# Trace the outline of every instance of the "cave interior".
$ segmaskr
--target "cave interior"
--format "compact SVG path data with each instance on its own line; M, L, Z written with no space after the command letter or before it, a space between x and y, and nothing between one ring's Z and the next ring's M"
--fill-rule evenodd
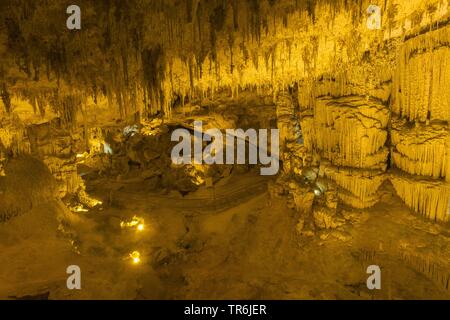
M450 299L450 2L443 0L76 0L80 15L68 11L69 1L33 0L1 0L0 13L0 299L406 299ZM182 141L173 137L180 131L193 153L174 161L173 150ZM68 286L68 266L78 266L81 271L81 291ZM368 288L368 267L375 265L381 269L381 288ZM80 25L69 29L71 19L79 19Z

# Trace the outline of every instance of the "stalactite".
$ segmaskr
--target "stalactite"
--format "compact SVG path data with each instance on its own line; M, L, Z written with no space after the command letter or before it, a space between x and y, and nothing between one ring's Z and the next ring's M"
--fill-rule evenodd
M384 170L388 151L384 146L387 136L387 132L386 128L389 117L389 111L384 105L372 100L367 101L366 99L357 97L348 97L336 99L324 98L317 100L316 106L314 110L314 134L315 144L322 155L336 165L357 167L358 168L378 168Z
M8 113L8 115L11 111L11 100L10 95L8 91L7 87L5 83L2 84L2 88L1 95L3 104L5 108L6 113Z
M301 128L304 140L304 144L307 149L311 152L312 152L317 149L316 148L315 139L314 118L312 114L306 114L302 113L302 116L300 120Z
M316 82L311 78L306 78L301 85L301 89L299 90L298 91L298 99L300 107L302 111L307 110L313 110L315 105L316 99L316 97L321 96L325 96L329 95L334 96L336 96L330 93L332 92L328 92L324 94L317 94L316 91Z
M144 75L144 79L147 89L150 94L151 109L151 113L156 113L160 104L160 97L162 96L161 89L161 85L165 78L166 71L165 68L165 60L163 48L159 45L153 48L149 49L142 52L142 60Z
M64 95L58 97L57 104L56 108L63 124L67 125L69 128L75 126L76 122L76 116L80 102L80 101L76 96L72 95Z
M235 31L237 31L239 28L239 0L230 0L233 2L231 2L233 13L233 26Z
M20 119L13 115L10 119L4 119L0 123L0 146L2 145L10 154L16 156L21 155L25 155L30 154L31 150L30 142L27 137L27 130L25 126Z
M193 0L186 0L186 19L188 23L191 23L192 21L193 2Z
M372 207L376 204L377 204L380 198L381 197L377 194L371 196L367 196L364 201L360 198L345 190L339 190L338 193L338 198L345 204L353 208L359 209L363 209Z
M59 195L61 198L68 194L74 194L79 188L82 181L81 177L78 174L76 164L74 158L66 158L54 156L44 156L43 161L47 166L54 177L59 184Z
M409 40L404 43L399 54L397 75L394 82L394 92L393 111L398 114L408 118L410 120L416 120L424 122L428 119L450 121L450 92L447 88L450 80L450 25L440 29L423 34Z
M261 38L261 27L260 2L257 0L247 0L249 8L250 18L250 22L249 20L252 38L258 43L260 42Z
M448 163L450 163L450 133L447 125L437 124L412 126L403 120L394 120L392 123L392 131L391 135L394 148L392 155L395 165L402 170L411 174L425 176L429 176L435 178L445 178L450 182L450 175Z
M42 95L36 97L36 101L41 118L44 118L46 110L45 111L46 103L46 97Z
M37 106L36 96L35 98L34 96L30 98L31 102L30 100L32 107L33 105L33 110L34 114L37 114L38 104Z
M42 71L41 62L46 66L48 80L55 76L60 87L61 81L72 86L76 84L79 90L86 90L92 80L97 79L99 87L106 85L114 97L123 97L123 112L128 113L128 95L123 95L132 79L142 81L141 85L148 86L148 74L143 59L137 53L160 46L165 56L170 56L171 60L183 60L193 56L196 63L191 68L199 73L190 89L185 86L190 75L186 68L176 69L172 77L179 77L181 81L173 86L175 92L172 96L188 95L220 88L258 86L272 89L274 93L291 83L297 82L306 75L314 79L329 69L333 62L318 58L319 47L328 46L327 38L335 33L332 21L357 16L361 6L347 4L343 1L334 2L324 1L288 1L287 5L276 1L237 0L208 2L191 0L181 3L177 1L153 2L131 0L125 4L119 1L93 4L93 12L88 12L84 18L87 24L96 19L99 26L90 37L82 35L68 39L63 32L56 32L44 50L30 42L34 59L19 58L24 71L31 62L36 76ZM25 40L10 43L13 52L27 53L24 46L31 38L23 32L31 27L25 23L19 27L15 17L10 17L9 33L18 36L13 38ZM346 90L345 95L354 94L363 95L355 84L350 91L345 85L349 75L341 76L336 72L334 82L327 95L338 96ZM166 88L168 61L161 61L163 71L156 87ZM357 56L361 47L347 48L341 50L342 61L347 59L345 49ZM170 97L165 90L155 95L164 97L164 104L169 105L174 102L166 102ZM329 25L319 33L311 24L313 20L320 26ZM229 49L224 44L230 36L235 39ZM114 82L99 83L109 75L115 78ZM151 18L145 20L143 12L152 11ZM316 97L307 94L310 106ZM369 94L378 97L384 95L382 91ZM232 63L224 67L230 60L228 51L232 51ZM321 17L315 15L318 10L327 13ZM320 92L326 89L320 84L315 84ZM98 53L102 53L107 59L98 58ZM267 61L266 67L261 63L265 57ZM26 13L33 18L33 11ZM246 63L250 56L253 63ZM118 87L122 94L114 92ZM164 108L160 104L153 109ZM349 31L346 25L343 34ZM247 50L238 50L243 45ZM51 22L44 27L52 27ZM41 35L36 32L38 41ZM117 106L122 103L117 99Z
M346 82L343 74L341 75L337 74L335 79L331 78L327 78L324 76L320 81L309 79L303 81L302 86L302 90L299 90L299 101L302 109L312 109L315 103L315 100L319 97L330 96L335 97L357 95L362 96L369 95L369 96L380 100L387 104L390 96L391 88L390 83L377 84L375 88L367 90L367 88L361 86L353 83Z
M376 194L381 185L387 178L386 174L381 171L371 170L364 170L348 168L341 168L322 162L320 169L324 176L336 182L337 185L348 191L360 201L364 204L370 203L374 204L374 200L378 199ZM347 196L346 199L350 200L351 197Z

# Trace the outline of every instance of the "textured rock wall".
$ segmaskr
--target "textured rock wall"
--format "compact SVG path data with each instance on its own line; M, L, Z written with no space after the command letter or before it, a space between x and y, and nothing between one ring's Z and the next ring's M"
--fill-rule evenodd
M73 149L76 143L74 137L78 137L61 125L59 118L37 124L27 124L23 122L18 118L3 119L0 131L0 143L4 160L12 159L22 156L32 156L42 161L48 168L55 178L58 183L59 196L62 198L68 194L76 192L81 182L77 172L75 154Z
M0 176L0 223L5 222L15 217L23 214L27 212L34 206L53 200L57 197L57 190L55 181L48 169L41 161L27 156L20 156L20 157L9 160L5 167L5 176Z
M348 205L358 208L364 208L373 206L379 199L378 190L381 185L387 178L383 171L377 170L350 168L340 168L326 163L322 163L320 168L324 176L334 181L342 189L338 195L341 200Z
M345 203L357 208L371 207L378 201L377 191L384 179L384 173L386 169L388 150L385 146L387 135L387 125L389 117L389 109L380 102L360 97L349 96L336 99L326 98L318 99L315 108L314 124L315 132L316 150L326 162L321 162L321 170L324 176L334 181L340 188L339 197Z
M361 97L348 96L335 99L327 97L318 99L314 111L315 146L317 150L323 158L328 159L333 164L339 166L361 168L366 168L385 170L388 151L385 145L387 134L387 126L389 118L389 109L381 103L372 99L368 99Z
M395 114L406 118L411 121L417 121L424 122L432 120L450 121L450 93L448 89L448 85L450 78L450 65L449 61L450 53L450 25L448 25L436 30L425 33L412 38L406 41L400 48L394 80L393 97L392 109Z
M28 134L27 135L31 145L31 155L43 160L58 183L59 189L59 194L61 198L69 194L75 193L78 189L82 180L78 175L77 170L75 153L73 149L76 144L74 140L75 134L61 126L60 119L56 118L54 120L40 124L31 125L27 127Z
M447 221L449 217L449 160L450 148L449 123L450 101L447 77L450 75L449 26L444 25L435 31L431 27L408 33L404 41L393 46L391 52L381 57L371 51L368 58L372 66L379 66L379 72L373 73L365 64L364 60L344 73L333 73L314 79L308 79L299 84L298 99L300 107L300 121L304 147L311 157L320 156L320 175L332 180L337 184L341 201L354 207L362 208L374 205L378 199L377 189L387 178L391 180L398 194L413 210L435 221ZM369 74L365 77L352 76L359 72ZM390 175L384 174L388 168L392 168ZM392 46L397 39L385 48Z
M450 214L450 190L449 186L450 150L450 91L448 86L450 74L450 26L446 25L437 30L427 32L409 39L401 46L394 80L392 108L393 113L392 128L392 160L394 167L400 169L392 174L391 180L398 194L409 207L428 218L437 221L448 221Z
M392 130L391 134L393 147L392 156L393 163L401 170L410 174L415 175L431 177L435 179L444 179L448 182L450 178L449 166L450 162L450 139L449 128L447 124L439 123L441 124L409 123L403 119L393 119L392 124Z
M435 221L449 221L449 206L450 188L449 184L439 180L429 179L400 173L392 175L391 180L398 194L410 208L428 218Z

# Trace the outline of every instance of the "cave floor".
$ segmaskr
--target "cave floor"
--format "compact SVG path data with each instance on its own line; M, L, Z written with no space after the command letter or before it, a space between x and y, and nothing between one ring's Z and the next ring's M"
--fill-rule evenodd
M3 262L0 271L0 298L43 297L54 299L450 299L450 293L442 281L436 261L442 261L444 266L449 260L450 236L445 228L413 215L387 185L381 202L371 209L347 211L347 223L338 230L318 230L310 237L300 236L296 231L298 213L287 207L284 198L269 199L265 179L251 173L224 179L213 188L202 188L184 198L177 193L150 194L141 181L116 181L100 178L86 181L89 194L103 201L103 207L79 214L71 226L77 235L73 247L66 237L54 235L57 224L49 219L65 208L58 200L34 209L28 214L13 220L11 228L19 229L33 219L32 229L24 230L22 239L15 239L12 231L0 230L0 255ZM72 264L79 265L82 271L82 290L68 290L66 286L66 267ZM373 264L380 265L382 272L382 290L368 290L366 286L366 268ZM145 219L145 228L141 233L134 229L120 228L120 222L136 215ZM128 258L129 253L136 250L141 253L141 262L133 265ZM45 222L45 229L36 221Z

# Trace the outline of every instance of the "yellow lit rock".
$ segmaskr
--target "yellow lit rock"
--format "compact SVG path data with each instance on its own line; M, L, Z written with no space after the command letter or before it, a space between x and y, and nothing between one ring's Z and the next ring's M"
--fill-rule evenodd
M354 168L341 168L325 164L321 164L320 170L323 172L324 176L334 181L336 184L347 192L339 192L339 197L347 204L357 208L366 208L375 204L378 199L377 191L381 185L387 178L386 174L384 172L377 170L366 170Z
M67 0L0 0L0 299L189 299L295 299L450 300L450 0L139 0L77 1L81 10L81 30L70 30L66 24ZM82 290L66 290L64 276L69 265L82 268ZM366 269L373 264L381 268L382 289L368 291ZM220 158L220 136L225 139L223 158L227 163L189 160ZM248 133L246 139L229 139L238 128ZM263 175L269 165L277 171L272 177ZM265 143L264 132L274 136Z
M394 78L394 95L393 112L406 117L412 121L416 120L424 122L428 119L435 120L450 121L450 92L448 84L450 80L450 65L448 62L450 58L450 49L448 46L450 42L450 26L446 26L412 38L404 43L399 54L398 69Z
M406 176L402 173L392 175L391 180L398 194L410 208L417 212L434 221L440 221L445 222L449 220L450 214L450 208L449 204L450 198L450 185L442 181L411 176Z
M450 182L449 162L450 164L450 135L449 126L442 124L434 124L428 125L422 124L412 125L403 120L392 120L392 142L394 149L392 154L394 164L399 168L408 173L421 176L428 176L436 179L443 178Z
M136 228L137 231L143 231L144 229L144 219L135 215L131 220L127 221L121 221L120 225L122 229L123 228Z
M387 157L388 151L384 146L387 136L387 131L386 127L389 119L389 110L382 104L373 100L369 100L359 97L347 97L338 99L326 98L318 99L315 107L313 124L314 128L314 145L322 156L331 161L334 165L347 166L359 168L376 168L384 170Z
M137 251L132 251L134 252L130 253L129 257L130 257L133 264L139 264L141 262L140 253Z

